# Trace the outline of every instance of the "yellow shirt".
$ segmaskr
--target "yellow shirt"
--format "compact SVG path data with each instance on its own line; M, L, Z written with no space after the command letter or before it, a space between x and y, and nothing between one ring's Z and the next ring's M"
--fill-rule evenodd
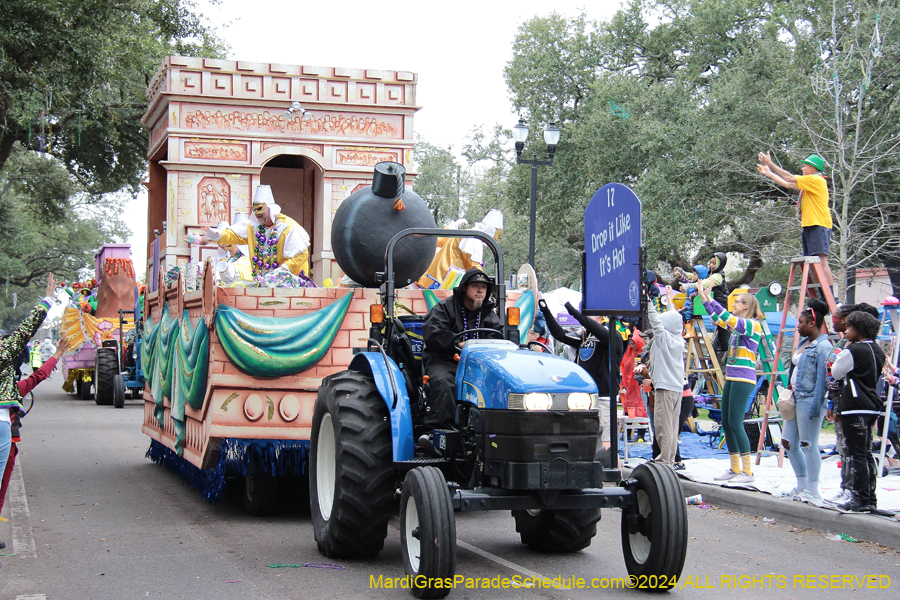
M821 226L832 229L832 220L830 210L828 189L826 179L819 175L802 175L796 177L796 182L801 191L800 201L801 227L816 226Z

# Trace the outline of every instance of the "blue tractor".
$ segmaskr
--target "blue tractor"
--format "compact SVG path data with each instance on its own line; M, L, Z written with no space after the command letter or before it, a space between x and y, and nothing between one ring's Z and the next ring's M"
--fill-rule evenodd
M112 390L113 404L114 408L124 408L125 394L129 393L132 399L137 399L142 397L145 381L141 358L142 326L142 303L140 294L136 288L135 293L135 310L119 310L119 320L120 326L119 339L124 340L122 345L123 349L119 358L119 371L114 377ZM135 327L123 338L122 326L126 321L126 314L134 315L135 321Z
M688 539L687 515L682 488L672 469L657 463L642 464L625 480L618 468L605 468L597 458L599 426L598 389L586 371L566 359L520 347L514 308L507 315L502 252L493 238L473 230L408 229L397 234L387 245L382 304L373 306L368 349L355 355L347 370L326 377L318 391L312 423L310 447L310 503L315 538L320 552L329 557L370 557L382 551L388 525L398 500L402 555L415 597L438 598L448 595L456 561L455 512L511 510L522 542L534 550L545 552L574 552L590 545L603 508L621 508L622 546L627 570L637 583L651 581L655 589L671 589L683 570ZM457 406L454 428L433 432L431 441L440 457L417 447L414 432L421 424L425 409L423 380L403 324L394 315L393 250L399 240L410 235L478 237L492 250L496 267L495 294L504 330L493 339L468 340L462 345L457 373Z

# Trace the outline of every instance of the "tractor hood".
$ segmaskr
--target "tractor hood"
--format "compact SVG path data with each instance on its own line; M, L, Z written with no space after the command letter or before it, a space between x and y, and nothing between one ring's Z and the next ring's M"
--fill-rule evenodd
M597 386L586 371L574 363L563 358L540 352L521 350L514 343L501 341L479 341L475 343L469 342L463 348L457 373L458 400L468 402L482 408L493 409L507 409L509 395L533 393L566 394L577 393L598 394Z

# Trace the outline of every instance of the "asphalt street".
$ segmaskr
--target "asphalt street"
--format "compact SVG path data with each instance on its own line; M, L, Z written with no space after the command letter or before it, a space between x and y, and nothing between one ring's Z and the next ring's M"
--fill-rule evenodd
M220 504L214 507L172 473L143 457L150 441L140 432L142 401L127 400L124 410L80 400L62 391L59 373L36 389L36 406L25 422L17 472L0 521L0 539L8 543L0 558L0 599L203 599L412 598L407 590L372 587L376 582L403 578L398 521L393 518L383 552L375 560L330 560L317 553L310 523L308 501L299 485L285 486L276 517L258 518L245 514L235 484ZM722 509L689 507L690 533L687 561L678 588L669 593L670 598L760 598L775 593L788 598L900 598L900 551L866 543L830 540L827 536L841 533L804 529ZM627 575L621 547L619 510L605 510L592 546L570 555L540 555L521 545L509 512L459 515L457 574L466 578L449 598L588 598L645 596L643 591L610 588ZM531 578L565 579L570 588L522 587ZM506 579L507 589L465 589L465 584L502 585ZM271 568L266 565L300 565L319 562L342 568L308 566ZM587 588L596 582L600 589L578 589L579 577ZM16 482L20 476L25 497Z

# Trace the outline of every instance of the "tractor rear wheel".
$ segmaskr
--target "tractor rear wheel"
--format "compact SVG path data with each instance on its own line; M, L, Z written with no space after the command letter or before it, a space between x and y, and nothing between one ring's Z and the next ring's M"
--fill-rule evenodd
M310 444L310 471L309 476L311 516L318 549L324 556L349 558L375 556L382 550L387 533L387 525L391 514L396 476L393 466L391 425L386 404L379 393L371 376L348 370L326 377L319 389L313 416Z
M119 373L117 355L115 349L111 348L99 348L96 353L94 378L95 386L95 401L97 405L111 405L113 402L114 378Z
M512 510L516 523L516 531L519 532L522 543L534 550L552 553L574 552L588 547L597 532L597 523L601 517L600 509L592 509L556 510L552 509L534 510Z
M636 483L626 487L635 495L636 503L623 509L621 525L622 546L627 570L629 574L650 585L649 591L664 591L673 587L680 577L686 557L688 534L688 520L683 490L674 471L670 467L657 463L643 463L633 470L631 477Z

